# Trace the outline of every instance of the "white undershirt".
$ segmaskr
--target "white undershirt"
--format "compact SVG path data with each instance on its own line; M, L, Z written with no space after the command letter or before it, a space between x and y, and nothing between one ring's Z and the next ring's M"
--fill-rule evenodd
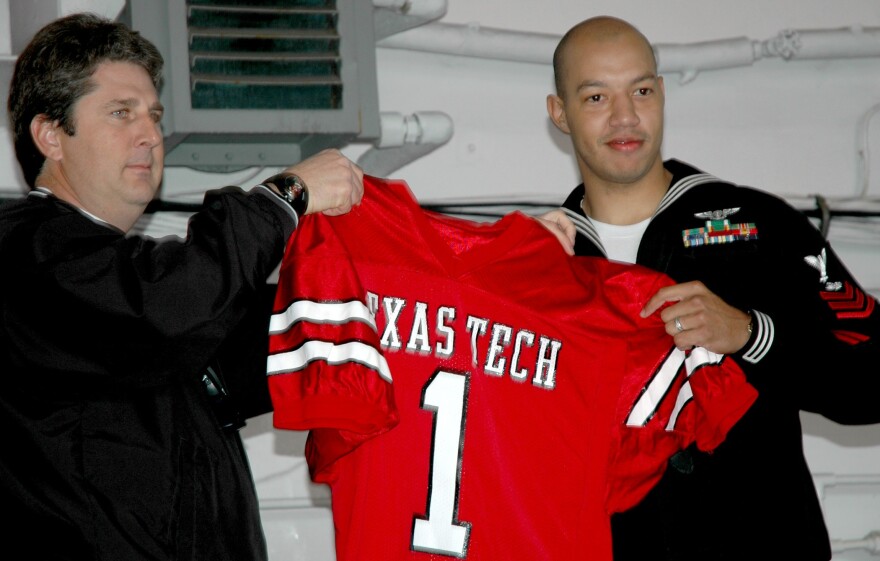
M630 263L635 263L640 242L643 235L651 219L649 218L635 224L622 226L604 223L591 218L596 231L600 238L609 259Z

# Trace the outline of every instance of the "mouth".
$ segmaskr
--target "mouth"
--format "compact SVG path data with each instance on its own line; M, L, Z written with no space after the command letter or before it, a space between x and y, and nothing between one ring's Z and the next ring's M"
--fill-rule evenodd
M126 166L130 169L140 172L148 172L152 170L152 163L148 162L138 162L136 163L130 163Z
M632 137L625 138L615 138L608 141L604 144L617 151L630 152L636 150L642 146L645 139Z

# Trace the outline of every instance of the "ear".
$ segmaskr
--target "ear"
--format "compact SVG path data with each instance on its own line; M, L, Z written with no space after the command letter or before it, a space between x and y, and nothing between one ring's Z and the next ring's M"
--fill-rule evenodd
M57 121L50 120L45 114L39 114L34 117L30 124L30 133L35 145L46 158L55 161L62 159L63 154L61 144L59 140L59 134L63 134Z
M567 123L564 107L564 101L558 96L553 94L549 94L546 99L548 115L558 129L566 134L570 134L570 130Z

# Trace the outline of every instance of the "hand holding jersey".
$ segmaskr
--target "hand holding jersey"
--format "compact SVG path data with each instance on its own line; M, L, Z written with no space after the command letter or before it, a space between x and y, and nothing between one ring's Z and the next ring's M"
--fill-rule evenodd
M573 224L566 216L562 209L549 211L537 217L538 221L557 237L563 248L568 255L574 255L574 242L576 230Z
M667 333L673 335L677 348L688 349L699 346L720 354L731 354L740 351L748 342L752 333L751 316L728 304L712 292L700 281L691 281L662 288L650 298L641 312L642 317L646 317L660 310L660 316L666 325Z
M303 214L322 213L328 216L335 216L347 213L360 202L363 194L363 170L335 149L326 149L286 169L281 173L292 173L301 179L308 190L309 203Z

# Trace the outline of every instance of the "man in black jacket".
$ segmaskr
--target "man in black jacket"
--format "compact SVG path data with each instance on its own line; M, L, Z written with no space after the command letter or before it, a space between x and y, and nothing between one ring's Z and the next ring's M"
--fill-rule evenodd
M757 401L712 455L690 449L673 457L663 478L639 506L611 518L616 561L786 559L826 561L832 557L827 529L802 446L800 410L816 412L842 424L880 423L876 398L880 385L876 370L880 321L875 299L865 293L809 219L776 196L723 181L682 162L662 159L664 89L650 42L629 23L611 17L596 17L577 24L562 38L553 57L557 94L547 96L548 114L558 128L571 137L582 181L563 204L577 228L575 253L640 264L668 274L679 283L663 289L647 302L642 314L659 313L681 349L697 345L736 358L759 393Z
M336 150L324 151L247 191L234 186L206 193L204 210L192 218L185 241L159 241L126 235L158 191L163 171L162 107L156 94L164 61L153 45L123 25L86 14L73 14L46 25L18 57L7 103L17 157L30 190L28 197L0 206L0 373L0 419L4 450L0 458L0 504L3 548L25 559L120 560L265 560L267 555L254 485L237 429L241 419L225 399L222 376L265 376L265 346L240 349L254 359L238 361L244 372L218 370L215 359L230 352L222 347L245 328L253 346L267 340L266 279L280 261L286 241L304 213L344 214L361 201L363 171Z

